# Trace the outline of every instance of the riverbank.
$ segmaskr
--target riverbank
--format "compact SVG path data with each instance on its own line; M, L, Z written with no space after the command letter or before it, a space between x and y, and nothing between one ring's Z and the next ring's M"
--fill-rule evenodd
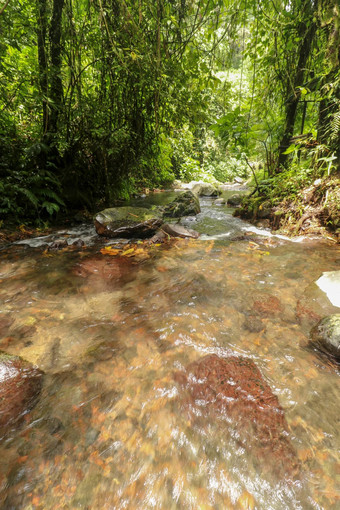
M273 188L268 181L262 181L259 185L257 192L244 198L241 207L235 210L234 215L247 220L260 227L269 228L277 233L291 237L300 236L323 238L336 243L340 243L340 176L333 176L325 179L317 179L313 183L298 190L290 187L289 182L285 182L281 187Z

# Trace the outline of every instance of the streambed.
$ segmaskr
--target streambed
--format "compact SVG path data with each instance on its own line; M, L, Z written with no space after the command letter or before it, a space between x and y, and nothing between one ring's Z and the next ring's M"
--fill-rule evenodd
M227 207L213 206L210 198L201 201L202 213L195 219L184 219L182 223L202 233L198 240L179 240L150 249L149 256L141 260L103 255L99 250L110 242L98 238L90 226L57 233L52 238L12 245L0 253L0 318L2 322L0 349L35 363L45 374L40 400L20 427L9 433L0 444L0 498L4 508L44 509L73 508L98 509L300 509L337 509L339 503L336 479L339 462L339 371L307 347L310 331L319 317L340 311L314 283L326 271L340 270L339 248L319 241L301 239L297 242L271 235L233 217ZM257 462L256 452L239 444L237 433L230 435L225 424L212 415L196 421L186 411L175 374L205 356L212 354L222 357L244 357L254 362L284 410L288 437L301 468L298 477L279 477ZM55 251L45 251L46 244L57 238L86 239L84 248ZM171 201L173 194L148 197L148 204Z

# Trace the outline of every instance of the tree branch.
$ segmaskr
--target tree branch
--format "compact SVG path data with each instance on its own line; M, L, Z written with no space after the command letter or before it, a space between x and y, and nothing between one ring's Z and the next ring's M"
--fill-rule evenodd
M1 8L0 13L1 16L9 3L10 0L6 0L5 5Z

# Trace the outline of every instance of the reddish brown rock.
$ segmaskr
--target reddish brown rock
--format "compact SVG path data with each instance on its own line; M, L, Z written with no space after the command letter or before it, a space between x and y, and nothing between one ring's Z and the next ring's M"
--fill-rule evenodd
M105 257L101 255L97 255L83 260L75 266L74 273L79 276L86 278L90 276L93 276L103 280L116 280L130 272L132 266L132 262L129 259L121 257Z
M175 380L181 385L183 392L183 406L189 415L192 422L196 420L214 420L219 419L227 428L236 430L241 445L249 451L261 465L262 469L272 471L277 477L294 476L298 473L298 462L293 448L288 438L288 428L283 411L276 396L272 392L269 386L264 380L260 372L252 360L241 357L235 357L221 358L215 355L209 355L188 366L185 372L179 372L175 374Z
M269 295L264 295L259 297L254 301L253 306L253 310L264 317L276 315L284 311L281 303L277 297Z
M13 356L0 351L0 438L2 438L7 430L18 424L25 414L33 408L41 391L42 379L42 372L24 360L17 356Z

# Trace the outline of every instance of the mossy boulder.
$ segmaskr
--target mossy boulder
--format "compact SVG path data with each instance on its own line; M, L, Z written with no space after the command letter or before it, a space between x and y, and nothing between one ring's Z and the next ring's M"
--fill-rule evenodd
M325 317L312 329L311 334L311 346L315 347L318 351L334 359L338 362L340 362L340 314L333 314Z
M192 191L198 195L199 196L215 197L220 195L222 193L220 189L216 186L210 183L198 183L193 186Z
M199 200L196 194L189 190L181 194L177 197L169 204L163 207L163 214L164 218L178 218L186 216L192 216L197 215L201 211L200 207Z
M127 206L125 207L116 207L106 209L96 214L94 218L94 222L97 234L110 238L125 237L129 238L138 237L145 238L153 235L157 229L162 225L162 215L160 210Z

